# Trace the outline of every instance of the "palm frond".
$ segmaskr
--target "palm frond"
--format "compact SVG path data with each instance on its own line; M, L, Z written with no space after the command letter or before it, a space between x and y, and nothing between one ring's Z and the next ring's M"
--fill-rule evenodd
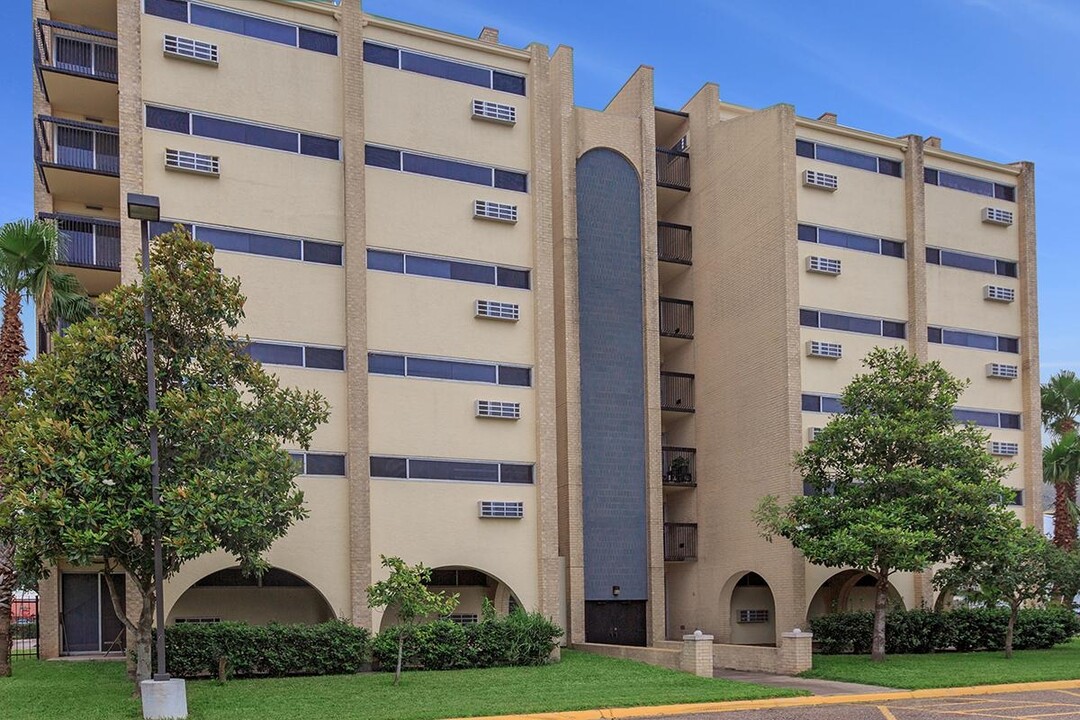
M1056 485L1060 484L1065 485L1076 482L1080 474L1080 437L1075 430L1056 439L1043 449L1043 478L1045 482Z

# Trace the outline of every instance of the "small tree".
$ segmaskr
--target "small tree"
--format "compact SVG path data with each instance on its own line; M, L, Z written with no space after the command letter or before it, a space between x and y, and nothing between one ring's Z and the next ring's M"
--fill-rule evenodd
M12 401L0 422L0 472L15 526L18 564L32 573L42 574L47 563L63 560L78 565L102 563L114 608L136 649L136 681L149 678L154 602L153 535L161 527L165 580L176 574L185 562L220 548L236 557L243 568L257 573L266 567L261 555L305 513L302 494L293 482L297 470L282 444L306 448L316 427L328 418L327 402L317 393L284 388L243 350L244 341L232 333L244 314L239 279L226 277L214 267L214 249L177 230L156 238L151 253L151 275L148 282L120 287L99 299L97 316L72 326L51 352L37 358L14 380ZM159 402L157 413L148 413L143 305L144 290L153 306ZM128 620L112 582L113 571L126 571L141 598L136 620ZM161 507L152 503L149 436L153 424L160 430Z
M1002 523L985 525L980 528L976 540L978 551L972 547L967 557L959 557L954 564L937 572L934 581L938 587L950 586L963 592L966 597L989 607L1005 605L1011 610L1006 631L1004 648L1006 658L1012 658L1014 631L1021 607L1029 603L1043 603L1050 599L1056 585L1062 582L1069 584L1067 562L1072 559L1063 551L1053 546L1038 529L1021 525L1020 521L1010 514Z
M948 559L954 552L969 545L972 531L1005 510L1006 498L1012 495L999 483L1007 470L985 451L988 436L972 424L958 425L951 413L966 383L950 375L938 362L922 363L902 349L877 348L864 361L870 372L856 376L841 394L842 409L795 458L795 464L813 493L781 502L775 495L763 498L754 515L767 540L777 535L790 541L812 564L859 569L875 578L875 601L872 658L879 661L885 658L885 625L890 577L895 572L921 572Z
M370 586L367 590L369 608L395 608L401 625L398 634L398 649L394 685L399 683L402 670L403 649L406 635L411 635L418 620L433 616L449 615L458 604L458 595L447 596L442 592L434 593L427 588L432 571L421 563L411 567L399 557L388 557L380 555L381 565L389 570L389 577Z

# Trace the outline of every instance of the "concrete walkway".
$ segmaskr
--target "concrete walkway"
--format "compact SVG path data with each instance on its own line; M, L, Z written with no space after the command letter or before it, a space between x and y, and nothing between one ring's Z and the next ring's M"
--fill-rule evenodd
M805 691L817 696L832 696L853 695L870 693L891 692L893 688L826 680L804 678L764 673L739 671L723 669L714 669L714 677L723 679Z

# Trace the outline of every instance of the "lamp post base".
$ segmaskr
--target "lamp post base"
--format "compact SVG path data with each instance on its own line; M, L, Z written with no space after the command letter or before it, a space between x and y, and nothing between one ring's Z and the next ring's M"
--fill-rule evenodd
M144 720L186 720L188 715L185 679L171 679L166 681L150 680L142 681L140 685L143 715Z

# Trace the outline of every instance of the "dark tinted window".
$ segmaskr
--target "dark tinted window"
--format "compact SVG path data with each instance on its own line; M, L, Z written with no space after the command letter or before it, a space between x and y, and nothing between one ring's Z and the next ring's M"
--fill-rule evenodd
M491 71L486 69L402 50L401 55L401 69L420 73L432 76L485 87L490 87L491 79Z
M1010 500L1010 504L1019 506L1023 506L1023 490L1015 490Z
M938 185L938 171L934 169L928 168L924 168L924 181L929 184Z
M340 454L307 453L307 475L345 476L345 456Z
M524 96L526 93L526 82L524 77L502 72L496 70L492 72L492 83L491 87L496 90L508 92Z
M506 385L529 387L531 384L531 370L526 368L507 366L499 366L499 384Z
M877 158L852 151L825 145L818 144L816 150L816 156L818 160L830 162L877 172Z
M934 248L926 248L926 259L928 263L937 264L941 264L941 250Z
M305 350L305 357L306 367L310 368L340 370L344 370L345 364L344 351L340 349L334 349L314 347L308 346Z
M882 336L889 337L904 339L906 336L906 326L904 322L886 321L882 321Z
M293 462L296 474L304 474L304 469L305 455L301 452L289 452L290 458Z
M817 227L808 225L799 224L797 236L800 241L817 242Z
M410 255L406 257L406 272L410 274L421 275L432 277L451 278L451 262L446 260Z
M299 260L301 256L301 244L299 240L222 229L203 226L199 226L196 232L198 239L203 242L208 242L218 249Z
M399 52L396 48L392 48L365 41L363 47L365 61L381 65L397 68L398 64Z
M996 273L999 275L1017 278L1018 270L1017 263L1013 262L997 260L995 264Z
M878 158L878 172L884 174L896 177L901 177L902 173L902 162L897 160L893 160L885 158Z
M519 270L508 268L498 267L498 286L511 287L525 289L529 289L530 285L529 278L529 271L523 270Z
M335 160L339 160L339 140L335 139L304 134L300 134L300 153L306 155L326 158Z
M455 461L425 460L413 459L409 461L409 477L416 479L432 479L462 481L493 482L498 482L499 465L495 463L479 463Z
M495 284L495 267L459 262L450 262L450 279L489 284Z
M406 478L407 461L403 458L399 458L371 456L369 462L370 475L373 477L396 478Z
M801 406L803 411L814 412L821 412L821 397L816 395L806 394L801 395Z
M821 399L821 408L822 412L833 413L839 413L843 412L843 408L839 398L829 397L823 397Z
M809 158L814 158L814 143L797 139L796 142L796 155Z
M956 174L944 171L938 171L938 185L950 188L987 196L994 197L994 183L987 181Z
M279 43L296 46L297 42L297 28L293 26L204 6L192 5L190 11L191 23Z
M818 312L813 310L800 309L800 326L817 328L819 325Z
M404 272L404 256L399 253L395 253L373 250L367 250L367 267L371 270L378 270L402 273Z
M865 252L879 253L880 248L880 239L826 228L818 228L818 243L840 247L844 247Z
M403 153L403 167L404 171L490 186L492 182L492 169L446 159Z
M187 3L179 0L145 0L145 12L148 14L180 21L187 22L188 14Z
M333 244L310 241L303 242L303 261L332 265L342 265L342 246Z
M368 358L368 367L369 373L375 374L405 376L405 358L401 356L373 353L369 353Z
M1021 429L1021 417L1019 414L1009 413L1000 413L1000 427L1010 429Z
M332 55L337 55L338 51L338 40L337 36L329 33L320 32L301 27L299 30L299 47L314 51Z
M1000 337L998 339L998 350L1004 352L1015 353L1019 353L1019 342L1018 338Z
M146 127L187 134L190 132L190 113L152 106L146 106Z
M983 272L994 274L996 272L997 262L991 258L970 255L944 250L940 250L940 261L942 265Z
M942 342L946 344L992 350L997 350L997 337L975 333L944 329L942 332Z
M149 234L151 238L173 231L176 224L169 222L151 222L149 225ZM192 226L185 224L181 226L191 235L192 230Z
M401 170L401 151L369 145L365 145L365 164L370 166L381 167L397 170Z
M495 367L488 365L474 365L466 363L443 360L409 357L407 363L407 372L410 377L414 377L494 383L496 374Z
M954 419L961 423L972 422L981 426L990 427L999 427L999 414L995 412L958 409L954 409L953 412Z
M882 239L881 241L881 249L880 251L882 255L900 258L904 258L905 256L904 243L890 240Z
M928 341L932 343L942 343L942 338L943 334L941 328L929 327L928 330Z
M879 320L821 312L819 316L820 327L824 328L876 335L881 335L881 321Z
M264 363L297 366L303 366L303 348L298 346L292 346L253 342L247 348L248 353L257 360Z
M522 192L527 192L527 174L497 169L494 169L494 187Z
M217 118L195 115L192 121L192 131L194 135L236 142L274 149L297 152L297 133Z
M533 465L501 463L501 482L505 483L524 484L531 484L533 481Z
M994 184L994 198L1015 202L1015 187L999 184Z

